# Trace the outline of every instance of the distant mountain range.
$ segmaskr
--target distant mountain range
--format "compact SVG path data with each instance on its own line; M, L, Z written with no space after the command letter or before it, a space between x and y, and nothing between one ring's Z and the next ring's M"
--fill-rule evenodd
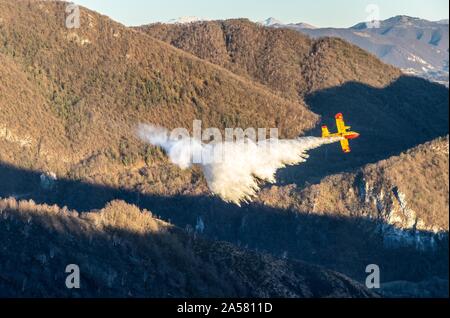
M271 17L262 21L256 22L259 24L263 26L269 27L272 26L276 27L285 26L294 27L292 28L316 29L316 27L310 24L306 23L298 23L292 24L294 23L288 24L286 24L275 18Z
M416 75L448 86L449 78L449 20L432 21L406 16L397 16L386 20L380 21L373 28L365 22L359 23L351 28L316 28L305 23L293 24L274 23L274 18L267 19L263 25L278 28L290 28L308 35L314 38L329 37L338 37L350 42L375 55L385 62L402 69L404 73Z

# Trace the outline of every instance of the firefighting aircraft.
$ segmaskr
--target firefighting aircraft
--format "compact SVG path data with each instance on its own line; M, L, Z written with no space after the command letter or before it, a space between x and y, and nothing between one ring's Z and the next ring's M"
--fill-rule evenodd
M360 134L356 132L350 131L351 127L350 126L346 126L344 120L343 115L344 114L340 113L335 116L337 129L337 133L331 134L327 126L322 126L322 138L342 137L343 138L340 142L344 153L350 153L351 151L349 143L349 140L359 138Z

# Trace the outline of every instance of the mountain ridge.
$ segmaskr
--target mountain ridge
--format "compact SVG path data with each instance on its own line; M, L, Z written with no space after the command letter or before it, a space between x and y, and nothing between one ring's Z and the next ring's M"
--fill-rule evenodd
M288 298L319 297L376 297L378 296L343 275L301 262L293 262L274 258L268 255L244 250L223 242L210 242L174 227L153 217L150 211L142 211L121 201L113 201L101 210L80 215L75 211L70 211L54 206L37 205L31 201L8 200L0 200L0 213L2 217L0 224L3 245L13 252L5 253L5 248L0 252L1 264L0 296L33 297L124 297L170 298L193 297L284 297ZM63 287L65 278L64 267L75 262L83 274L80 283L84 288L74 291ZM33 269L32 275L20 270L28 267ZM29 236L35 237L33 243L27 242ZM25 249L15 248L21 241ZM48 287L48 280L56 282Z
M383 86L401 75L395 68L383 64L369 54L357 48L337 39L321 39L316 41L292 31L281 29L264 28L246 19L233 19L224 21L211 21L177 26L161 24L139 27L137 29L202 58L224 67L237 74L246 76L275 90L284 92L286 96L294 98L321 89L345 83L350 80L356 80L376 86ZM350 53L362 69L351 68L342 54L342 50ZM321 72L322 69L324 73L319 81L308 77ZM341 64L334 63L336 58L340 59ZM316 62L317 57L322 60Z

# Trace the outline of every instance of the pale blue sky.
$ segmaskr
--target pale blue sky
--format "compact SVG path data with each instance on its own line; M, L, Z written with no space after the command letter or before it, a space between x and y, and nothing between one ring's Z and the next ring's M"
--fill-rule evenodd
M244 17L254 21L259 21L270 17L274 17L286 23L301 22L309 23L319 27L348 27L360 22L370 20L366 8L368 4L376 4L380 9L380 19L385 19L397 15L407 15L432 20L448 19L449 5L449 0L308 0L176 0L75 0L74 2L106 15L126 25L140 25L155 22L166 22L172 19L185 16L194 16L212 19L223 19Z

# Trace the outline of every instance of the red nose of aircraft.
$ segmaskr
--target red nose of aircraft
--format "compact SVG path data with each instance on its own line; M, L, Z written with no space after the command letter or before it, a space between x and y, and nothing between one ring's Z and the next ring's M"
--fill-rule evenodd
M344 137L347 139L356 139L361 135L358 133L352 133L347 135Z

